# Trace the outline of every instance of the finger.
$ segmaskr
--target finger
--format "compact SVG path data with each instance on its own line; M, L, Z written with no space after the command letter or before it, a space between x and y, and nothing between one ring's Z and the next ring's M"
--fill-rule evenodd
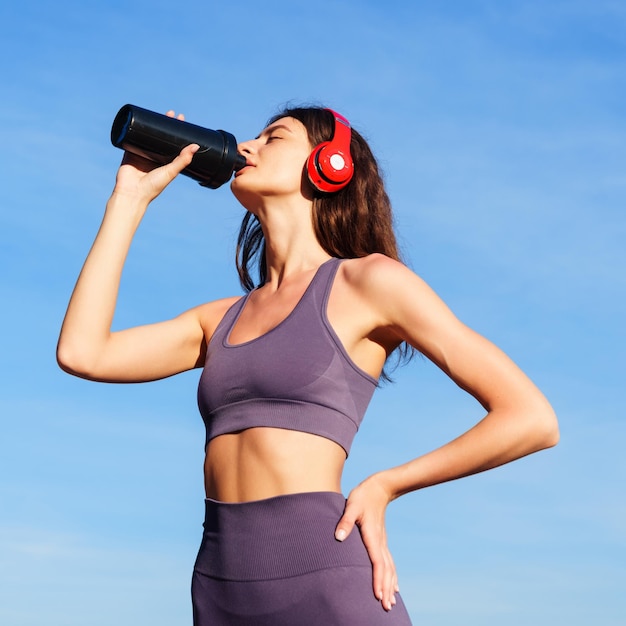
M397 579L395 565L391 553L387 550L385 550L385 568L383 588L383 605L386 610L390 610L396 603L396 598L395 596L397 584Z
M344 541L348 537L352 531L354 527L354 522L345 517L343 517L338 524L336 528L335 535L336 540L340 541Z
M199 144L194 143L188 145L183 148L177 158L184 157L190 160L194 157L193 156L200 148Z
M387 540L386 531L384 530L383 532L385 559L386 559L388 578L386 588L389 603L393 606L396 604L396 599L395 594L399 592L397 572L394 560L390 550L389 551Z
M193 158L194 154L198 151L200 146L197 144L190 144L182 149L178 156L170 163L163 167L169 177L172 179L175 177L190 164Z
M396 603L395 592L396 594L396 579L395 568L390 553L386 550L381 550L380 556L376 558L376 561L373 565L373 572L375 592L383 607L387 611L391 610Z
M389 611L396 602L395 596L397 585L397 577L395 564L387 543L386 531L383 528L383 533L381 538L382 542L382 554L385 567L383 575L383 604L388 611Z
M372 571L373 591L376 598L382 602L384 595L385 567L385 560L382 548L382 543L381 536L377 533L373 533L366 528L363 525L360 529L363 542L365 546L372 565Z
M175 118L181 121L185 121L185 115L181 113L177 115L176 115L174 110L170 110L166 112L167 116L172 118L177 117Z
M352 510L348 503L341 519L336 526L335 535L336 540L343 541L347 538L352 531L356 523L356 516L352 512Z
M371 529L361 527L361 534L369 556L372 566L372 571L373 591L375 596L381 603L384 609L388 611L395 605L396 601L395 595L396 591L397 581L395 566L390 552L387 547L386 536L384 532L372 532Z
M158 195L190 164L194 154L200 147L196 144L191 144L184 148L181 152L173 161L154 170L145 179L146 190L151 198L155 198Z
M377 550L375 551L370 551L370 559L372 563L373 589L375 596L383 605L386 609L386 603L389 595L386 586L386 581L388 577L385 559L381 550Z

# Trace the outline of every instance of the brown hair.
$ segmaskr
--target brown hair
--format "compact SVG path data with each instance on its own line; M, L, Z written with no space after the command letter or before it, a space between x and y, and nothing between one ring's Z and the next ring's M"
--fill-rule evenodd
M354 165L354 175L348 185L339 191L329 194L313 190L313 209L312 216L315 233L320 244L329 255L339 258L359 258L374 253L381 253L399 261L399 255L393 225L392 209L377 162L367 142L356 130L352 127L350 149ZM255 287L250 268L258 264L258 284L262 286L267 276L264 236L258 219L251 212L246 212L241 225L237 242L236 261L240 281L245 291L250 291ZM323 107L313 106L309 107L286 107L269 120L267 126L283 117L291 117L301 122L306 129L310 145L315 146L332 138L335 121L333 114ZM401 349L401 355L411 351L405 344Z
M399 258L393 224L392 210L376 160L367 143L357 131L352 128L350 149L354 164L354 175L349 184L342 190L329 194L315 191L313 201L313 223L316 236L320 244L329 255L340 258L358 258L377 252L398 260ZM256 217L248 212L242 221L237 244L237 268L242 286L247 292L255 288L250 269L258 262L258 284L264 284L266 277L265 254L265 242L261 227ZM332 113L321 107L297 107L283 109L269 120L268 125L283 117L291 117L299 121L305 126L311 146L316 146L331 139L335 122Z

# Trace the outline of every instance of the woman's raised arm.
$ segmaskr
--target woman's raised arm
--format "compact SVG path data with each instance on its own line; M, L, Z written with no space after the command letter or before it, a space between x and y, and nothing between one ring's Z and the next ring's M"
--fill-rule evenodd
M144 159L126 153L117 175L115 188L107 204L103 221L83 267L71 297L61 331L57 349L57 360L63 369L73 374L90 379L109 381L139 381L165 377L196 366L201 361L204 342L202 319L211 305L193 309L172 320L117 332L111 332L122 270L135 232L150 202L191 162L197 146L191 145L182 150L179 156L166 166L158 167Z

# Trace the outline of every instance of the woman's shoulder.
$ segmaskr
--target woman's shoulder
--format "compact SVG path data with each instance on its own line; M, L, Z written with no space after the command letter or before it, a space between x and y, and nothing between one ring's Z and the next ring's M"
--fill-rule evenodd
M231 296L207 302L196 307L197 313L206 338L210 338L228 310L244 296Z
M405 264L381 253L373 253L363 257L347 259L342 262L342 272L344 280L352 287L359 290L377 290L400 283L409 276L416 276Z
M382 317L390 319L398 315L400 311L423 312L435 305L439 306L439 299L432 288L417 274L402 262L381 254L372 254L361 258L347 259L343 264L342 278L345 286L362 303L366 303Z

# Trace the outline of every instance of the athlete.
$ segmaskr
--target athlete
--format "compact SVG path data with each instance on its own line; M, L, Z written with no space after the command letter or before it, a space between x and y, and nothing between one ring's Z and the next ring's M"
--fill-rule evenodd
M193 624L314 625L410 625L386 539L385 514L389 502L405 494L499 466L558 443L558 425L550 404L528 377L496 346L460 322L436 293L398 258L389 201L374 156L362 136L340 115L323 107L288 108L273 118L257 137L237 146L247 165L236 173L230 188L245 210L238 246L237 267L246 294L202 304L168 321L111 332L122 270L134 234L150 204L192 160L198 145L189 145L170 163L161 167L126 152L100 228L71 297L58 344L57 361L69 373L96 381L137 382L155 380L202 367L197 399L207 432L204 472L206 511L203 536L192 579ZM342 471L353 440L390 355L396 351L423 353L484 407L484 419L449 443L409 462L375 472L345 496L340 492Z

